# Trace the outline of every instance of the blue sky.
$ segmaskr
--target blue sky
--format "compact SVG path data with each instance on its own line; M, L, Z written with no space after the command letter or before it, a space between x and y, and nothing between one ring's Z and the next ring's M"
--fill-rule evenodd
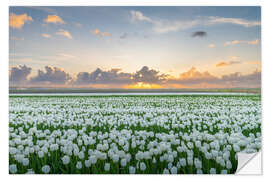
M57 67L68 73L75 82L79 72L92 72L99 67L104 71L108 71L113 68L118 68L127 73L135 73L145 66L164 74L169 74L171 79L184 78L181 74L189 72L194 66L199 73L207 72L218 78L235 73L246 75L251 74L255 71L260 71L261 53L261 25L260 7L199 7L10 7L10 44L9 48L10 58L10 69L24 65L32 68L26 79L37 76L38 70L44 71L44 66ZM204 32L199 35L191 36L197 32ZM50 21L45 20L52 16Z

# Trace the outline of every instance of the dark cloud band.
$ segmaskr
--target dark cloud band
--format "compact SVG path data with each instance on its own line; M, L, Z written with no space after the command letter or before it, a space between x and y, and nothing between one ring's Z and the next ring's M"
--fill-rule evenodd
M48 85L63 85L75 87L78 86L105 85L116 85L120 87L127 85L139 83L154 84L162 85L164 87L171 87L176 84L191 87L195 85L200 87L201 84L219 85L231 87L261 87L261 71L257 70L249 74L242 74L238 72L225 75L218 77L213 75L206 71L202 72L197 71L193 66L189 71L180 74L179 78L174 78L170 77L166 74L162 74L158 71L145 66L138 71L134 73L129 73L121 72L121 69L113 69L106 71L99 68L92 72L79 72L74 79L68 73L61 69L56 67L52 67L46 66L44 70L39 70L37 75L29 79L27 78L33 68L25 66L12 67L10 71L9 81L11 86L22 86L26 85L31 86L40 86L44 87Z
M207 36L207 32L201 31L195 31L197 32L193 32L191 36L192 37L206 37Z

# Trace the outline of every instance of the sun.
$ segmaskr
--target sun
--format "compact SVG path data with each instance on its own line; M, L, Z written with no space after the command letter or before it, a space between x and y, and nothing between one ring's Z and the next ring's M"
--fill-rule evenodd
M125 88L130 89L155 89L162 88L162 86L157 84L152 84L140 82L138 82L135 84L125 86Z

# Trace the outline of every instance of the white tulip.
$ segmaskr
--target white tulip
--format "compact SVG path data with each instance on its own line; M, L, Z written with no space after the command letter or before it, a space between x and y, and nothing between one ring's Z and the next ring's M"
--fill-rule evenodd
M129 174L135 174L136 172L136 171L135 167L131 166L129 166Z
M106 172L110 171L110 164L109 163L105 163L104 168L104 169Z
M76 168L78 169L82 169L82 165L81 161L78 161L76 164Z
M17 165L15 164L11 164L13 165L9 165L9 171L14 174L15 173L17 173Z
M170 169L171 173L172 174L177 174L177 167L174 166Z
M146 166L144 162L141 162L140 165L140 169L141 171L145 171L146 170Z
M42 168L42 172L46 174L48 174L50 171L50 166L46 165L45 164Z

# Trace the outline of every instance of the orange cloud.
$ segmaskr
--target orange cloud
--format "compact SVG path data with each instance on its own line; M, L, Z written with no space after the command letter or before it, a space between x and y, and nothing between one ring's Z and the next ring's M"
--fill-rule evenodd
M209 44L208 47L211 48L215 48L215 44Z
M259 41L257 38L256 40L248 41L240 41L238 40L224 42L226 43L223 45L228 46L239 44L243 44L256 45L260 42Z
M248 64L250 64L261 65L261 61L259 60L255 61L249 61Z
M226 62L218 62L220 63L216 64L216 67L228 66L229 64Z
M16 29L20 29L24 26L25 22L29 22L33 21L32 17L27 15L25 12L25 14L17 15L13 13L11 13L9 17L9 26Z
M42 36L46 38L50 38L52 36L49 34L43 33Z
M256 40L250 41L247 43L252 45L256 45L260 42L259 41L257 38Z
M239 64L242 62L233 60L232 61L226 62L223 61L216 64L216 67L220 67L227 66L235 64ZM232 59L237 59L237 57L233 56Z
M93 31L92 32L92 33L102 38L102 37L111 36L111 33L107 32L101 32L101 31L97 29Z
M225 46L233 45L238 44L241 42L237 40L233 40L235 41L229 41L225 42Z
M210 79L215 77L211 75L208 71L202 72L196 71L198 70L194 67L193 67L188 71L180 74L180 75L179 79L182 80L190 80L199 79L197 78L202 79Z
M72 39L72 36L71 35L68 31L61 29L57 32L56 33L57 35L61 35L66 37L70 39Z
M192 67L191 69L184 73L180 74L179 78L169 79L168 79L166 83L166 87L171 87L172 83L173 85L178 84L186 86L184 87L195 88L214 88L222 87L226 88L235 87L260 87L261 85L261 73L260 69L257 69L253 72L249 74L244 74L237 72L229 74L223 75L220 77L218 77L209 73L208 71L202 72L197 71L196 68Z
M62 19L62 18L56 15L47 15L49 16L45 19L43 20L47 23L51 23L58 24L56 23L65 24L65 23Z

